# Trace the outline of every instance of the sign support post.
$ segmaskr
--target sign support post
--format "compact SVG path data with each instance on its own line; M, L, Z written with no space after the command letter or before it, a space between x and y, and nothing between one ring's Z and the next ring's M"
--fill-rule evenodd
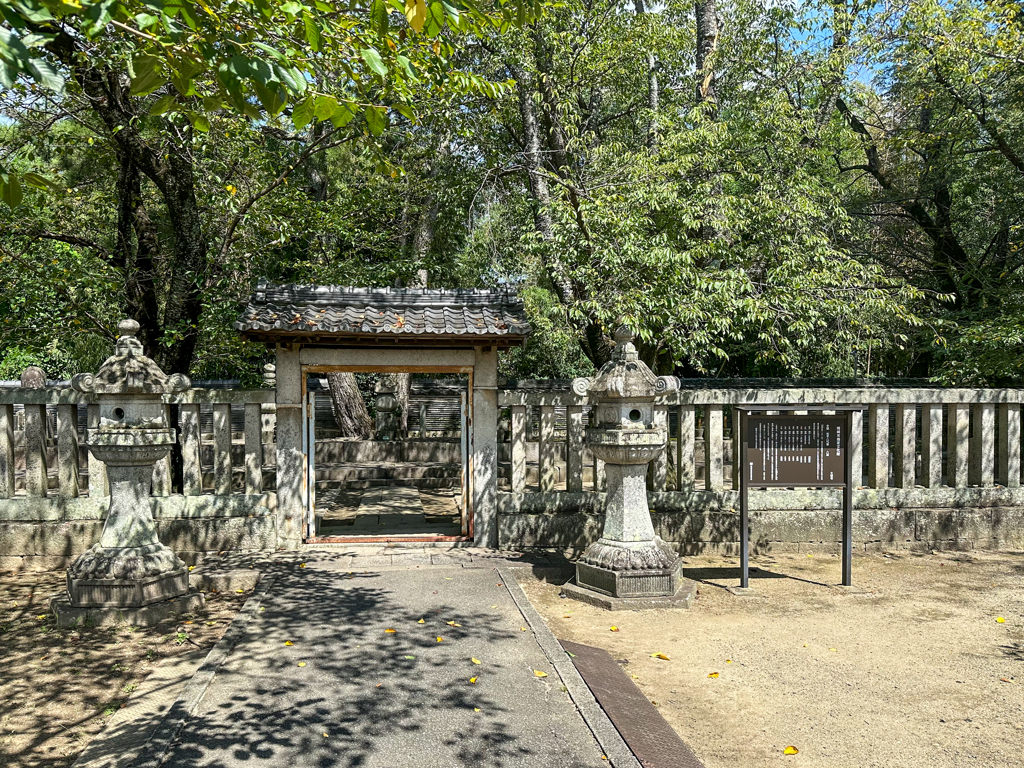
M740 477L740 510L741 514L740 527L741 573L741 589L749 589L749 515L747 482L748 472L746 466L741 466ZM736 439L740 440L740 450L737 454L742 462L746 463L745 443L748 431L748 414L746 410L741 410L739 422L740 428Z

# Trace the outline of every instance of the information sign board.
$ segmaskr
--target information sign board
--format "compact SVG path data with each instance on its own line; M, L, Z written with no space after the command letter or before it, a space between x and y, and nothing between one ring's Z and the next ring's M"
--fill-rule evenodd
M860 470L853 466L853 434L855 421L853 416L861 410L858 406L838 406L776 405L771 407L735 406L739 416L740 506L741 588L749 590L749 488L796 487L841 487L843 503L842 532L843 543L842 584L852 586L852 490L859 482ZM802 410L804 414L778 413L790 410Z
M845 484L845 464L844 447L846 438L847 416L815 415L809 414L805 416L748 416L743 447L745 478L748 485L754 487L839 486Z

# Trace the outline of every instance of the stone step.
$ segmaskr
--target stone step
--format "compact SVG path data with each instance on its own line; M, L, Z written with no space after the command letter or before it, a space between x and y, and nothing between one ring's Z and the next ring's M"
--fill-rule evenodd
M460 477L422 478L384 478L345 480L320 480L319 475L316 484L317 490L351 490L392 487L407 487L423 489L441 489L459 487Z
M461 476L461 466L457 464L439 463L404 463L398 464L390 463L327 464L317 463L316 468L317 481L337 480L415 479L424 478L457 478Z

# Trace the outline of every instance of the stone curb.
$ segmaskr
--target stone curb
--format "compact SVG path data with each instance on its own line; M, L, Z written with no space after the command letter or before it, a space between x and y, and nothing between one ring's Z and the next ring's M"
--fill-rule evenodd
M538 643L559 676L569 695L613 768L641 768L640 764L604 711L597 702L589 688L543 619L530 602L518 581L513 567L501 566L495 568L507 590L533 632Z
M157 768L162 764L187 721L195 711L213 680L218 669L248 630L248 625L256 618L263 599L275 581L275 576L267 576L260 579L252 595L248 598L223 635L210 651L203 662L187 684L137 758L130 764L129 768Z

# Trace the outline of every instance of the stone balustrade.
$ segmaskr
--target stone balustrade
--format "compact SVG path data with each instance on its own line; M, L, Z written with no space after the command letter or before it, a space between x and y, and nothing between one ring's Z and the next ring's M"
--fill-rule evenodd
M652 463L648 484L652 506L674 532L662 531L662 537L697 549L731 543L733 521L727 517L737 505L739 445L731 439L733 405L781 405L799 413L799 405L843 404L864 406L855 416L855 466L861 468L854 506L879 513L865 516L861 540L865 545L885 539L924 546L953 542L962 545L1022 539L1018 521L1024 497L1021 487L1021 407L1024 390L927 387L739 387L687 388L685 379L681 389L664 393L656 400L655 420L670 427L669 448ZM604 468L583 447L584 426L591 408L586 396L575 393L566 384L562 387L506 389L499 393L499 406L509 411L509 435L504 457L505 493L499 495L501 545L581 547L599 526L592 517L600 511ZM820 525L809 526L806 538L792 526L797 514L840 507L835 490L783 489L751 492L751 509L761 511L762 521L775 520L774 529L761 532L787 548L815 542L831 547L830 533L821 541ZM891 509L911 510L914 519L897 532ZM718 516L719 531L710 531L691 517L696 513ZM530 424L540 424L536 442L530 442ZM690 526L690 535L680 539L680 529ZM870 527L884 526L885 531L872 533Z
M169 416L176 409L181 472L175 480L171 455L155 465L151 484L156 524L184 551L207 552L239 545L258 550L275 541L273 477L273 443L273 409L275 391L264 389L193 389L161 398ZM31 388L0 388L0 569L8 559L36 559L39 566L68 559L91 545L99 532L110 491L104 466L84 448L84 430L99 425L99 404L95 396L65 387ZM241 444L233 444L232 411L236 426L244 413ZM266 516L266 525L251 522ZM211 424L211 429L201 430L202 423Z

